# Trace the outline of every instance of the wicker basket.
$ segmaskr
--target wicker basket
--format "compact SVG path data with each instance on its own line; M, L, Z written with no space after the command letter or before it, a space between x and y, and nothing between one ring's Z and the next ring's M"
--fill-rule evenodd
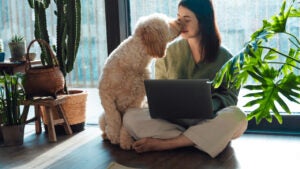
M56 60L56 58L53 53L47 42L41 39L37 39L32 41L29 45L27 49L26 60L26 67L25 72L24 87L26 94L28 98L31 98L35 96L51 96L56 97L56 94L64 88L64 78L62 73L60 70L58 62L52 66L38 66L32 67L31 64L29 55L29 51L32 44L37 41L42 44L45 45L54 61Z
M74 124L84 123L86 118L86 108L87 92L85 91L75 90L71 90L69 95L66 95L66 100L62 105L62 107L65 113L67 119L70 125L76 125ZM45 117L47 117L45 114L44 107L41 108L43 122L47 125L48 123L48 119ZM56 111L57 110L54 110L53 117L54 119L58 119L58 115Z

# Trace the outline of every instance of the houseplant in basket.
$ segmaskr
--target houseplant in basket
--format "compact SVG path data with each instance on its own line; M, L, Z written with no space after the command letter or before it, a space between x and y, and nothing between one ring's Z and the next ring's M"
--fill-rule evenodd
M81 5L80 0L54 0L57 8L52 15L56 15L57 21L57 26L56 43L53 48L56 53L56 56L59 62L60 69L63 74L64 78L66 79L67 74L71 72L75 63L80 40L81 12ZM79 131L83 130L85 121L85 111L87 95L87 92L83 91L76 90L68 90L68 86L65 79L64 89L64 93L67 97L66 101L63 105L64 111L73 131ZM30 7L34 9L35 17L35 35L36 39L43 39L49 43L49 37L47 29L46 16L45 10L49 7L50 0L28 0ZM46 50L42 48L42 52L41 59L43 64L52 64L47 61L51 60ZM47 124L47 119L43 119L45 124Z
M24 110L21 114L20 106L20 102L25 99L25 95L24 90L21 83L23 75L19 73L18 74L12 75L5 74L2 76L0 76L0 129L3 137L4 145L9 146L15 145L19 145L23 144L24 128L27 116L28 111Z
M262 119L265 119L271 123L274 116L281 125L282 123L282 116L277 108L281 107L285 112L290 114L291 112L286 102L286 99L299 105L300 93L300 41L296 35L288 31L288 25L293 23L288 20L295 19L300 19L300 0L291 0L291 4L288 6L285 0L283 1L279 14L272 16L270 20L264 20L262 28L259 29L253 33L249 42L247 42L241 52L226 63L218 73L214 81L215 88L219 86L223 80L236 88L244 87L251 92L243 97L249 97L252 99L244 106L256 108L247 116L249 120L255 117L256 123L260 123ZM277 38L280 37L281 44L289 44L284 48L278 48L274 42L279 39ZM255 80L255 84L245 84L250 77Z
M24 37L20 35L13 35L11 39L11 40L8 45L9 45L10 50L11 54L11 58L10 58L12 62L19 61L24 61L24 58L23 57L25 53L25 47L26 45Z

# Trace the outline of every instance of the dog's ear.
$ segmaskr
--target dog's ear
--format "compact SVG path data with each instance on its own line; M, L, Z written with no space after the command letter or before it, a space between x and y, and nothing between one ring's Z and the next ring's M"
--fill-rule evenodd
M147 52L149 55L160 58L164 56L165 55L166 43L167 43L166 40L165 35L161 31L150 26L146 26L142 28L141 36L143 44L146 46Z

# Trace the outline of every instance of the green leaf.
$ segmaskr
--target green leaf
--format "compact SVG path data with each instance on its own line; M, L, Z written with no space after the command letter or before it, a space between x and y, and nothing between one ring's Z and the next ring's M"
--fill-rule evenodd
M264 92L263 94L263 92L260 92L256 93L249 93L243 96L244 97L263 97Z
M281 124L283 123L282 116L280 114L280 113L276 107L274 106L272 109L272 110L274 113L275 118L276 118L280 125Z
M289 17L300 17L300 8L296 8L292 7L289 14ZM298 1L298 3L299 3L299 2Z
M250 90L263 90L263 86L261 85L247 85L243 87L247 89Z
M269 50L264 57L263 61L264 60L265 61L269 61L274 60L278 58L278 53L274 52L276 51L270 50Z
M258 73L250 71L247 72L251 75L250 76L262 83L266 83L266 81L263 76L262 78Z
M286 113L291 114L291 113L286 103L278 96L277 98L276 96L276 102L280 104L280 105L284 110Z

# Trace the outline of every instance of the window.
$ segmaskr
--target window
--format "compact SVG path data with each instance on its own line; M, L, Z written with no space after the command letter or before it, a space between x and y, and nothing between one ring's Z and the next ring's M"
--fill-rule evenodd
M81 0L82 24L81 27L81 40L76 62L74 66L74 69L67 77L69 87L81 87L86 88L91 87L96 88L98 84L98 79L107 56L107 44L105 10L105 0ZM33 9L30 8L27 0L0 0L0 39L2 39L4 43L4 50L6 54L6 60L10 58L10 53L8 43L13 34L17 34L24 35L28 45L29 42L34 39L34 14ZM56 7L54 1L51 0L51 5L46 9L48 30L51 45L56 43L56 18L53 14ZM99 114L101 111L101 107L98 109L92 109L87 112L87 123L92 123L97 124ZM31 52L41 52L36 42L31 49ZM98 98L97 92L92 92L93 98ZM95 102L87 104L96 104L100 106L100 102L96 102L95 100L90 100ZM39 53L36 58L39 59Z
M97 87L98 78L108 55L120 42L130 34L130 30L133 30L136 22L140 16L147 15L156 12L164 13L172 17L176 17L178 0L90 0L81 0L82 6L82 27L81 41L77 61L73 70L68 77L68 83L74 87ZM262 19L268 18L279 10L282 0L254 0L250 2L246 0L233 0L229 1L219 0L213 0L217 21L222 37L222 45L226 46L233 54L238 53L253 31L260 27ZM13 34L18 34L25 35L25 39L29 42L34 38L33 34L34 28L33 22L34 14L27 1L11 0L0 0L0 39L3 39L6 56L9 57L8 41ZM51 43L55 44L55 18L50 16L47 20ZM300 37L300 20L292 21L290 29ZM295 104L289 104L293 112L299 112L299 105ZM51 1L51 6L47 9L47 13L51 13L55 10L54 1ZM245 101L241 96L239 104L242 107ZM38 53L38 46L31 50ZM241 95L247 91L241 91ZM283 47L286 44L279 44Z
M68 84L73 87L97 87L99 75L107 56L106 24L105 19L105 6L103 0L81 0L82 23L81 30L81 41L74 70L67 76ZM8 59L10 54L8 46L8 42L13 34L17 34L24 35L27 42L27 44L34 39L34 14L33 10L29 5L27 0L8 0L10 1L2 0L0 2L0 11L1 9L0 18L0 39L3 39L4 44L4 48L6 55L6 59ZM48 31L50 38L50 44L52 45L56 43L56 18L53 14L56 9L55 2L51 0L50 6L46 10ZM39 53L39 47L35 44L31 50L35 52Z
M215 11L217 23L218 24L222 39L222 45L229 49L233 55L237 54L243 48L243 44L249 40L252 33L262 26L262 20L267 19L271 16L277 13L280 9L281 5L283 1L279 0L255 0L250 2L245 0L233 0L229 1L219 0L213 0ZM131 30L135 30L134 29L135 24L139 17L150 14L156 12L164 13L172 17L176 17L177 13L177 1L167 0L130 0L130 22ZM288 24L291 31L300 37L300 23L299 19L297 20L291 20ZM238 105L242 107L247 100L241 96L248 92L242 88L239 99ZM295 112L295 116L299 110L299 104L289 103L288 107L289 106L292 112ZM287 43L279 43L278 41L277 45L282 49L286 48ZM251 111L251 109L242 108L245 111ZM287 129L284 127L280 127L284 130ZM292 117L288 119L296 119ZM295 124L295 121L291 123ZM289 123L288 121L285 124Z

